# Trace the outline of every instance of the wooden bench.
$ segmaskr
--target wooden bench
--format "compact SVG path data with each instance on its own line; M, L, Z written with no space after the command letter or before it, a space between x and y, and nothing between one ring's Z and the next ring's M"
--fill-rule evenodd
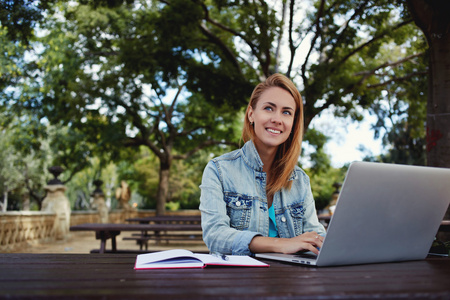
M135 240L139 246L141 251L145 247L146 251L148 248L148 241L155 241L157 244L163 241L167 243L171 241L202 241L202 237L201 233L180 232L176 234L172 233L164 232L159 232L154 234L150 234L147 232L143 232L141 235L134 234L130 237L124 237L123 240ZM137 222L140 224L171 224L190 225L194 224L199 225L201 224L201 216L199 215L186 216L186 215L181 216L177 215L166 215L162 216L152 216L148 217L132 218L126 219L126 221L131 222Z
M124 237L123 240L135 240L138 245L140 250L144 250L142 249L148 250L148 243L149 241L153 241L157 244L158 244L164 241L167 243L171 242L184 241L198 241L198 242L202 241L202 236L200 235L195 235L179 234L181 235L169 234L171 235L151 236L143 236L139 235L139 236Z
M197 241L199 242L203 240L201 233L191 233L187 232L185 233L178 233L180 234L172 233L148 234L149 233L134 234L128 237L124 237L123 240L135 240L137 245L139 245L139 250L144 250L142 249L148 250L148 242L153 241L158 244L164 241L167 243L171 242L182 241Z
M161 236L162 234L167 235L184 233L200 235L202 230L200 224L112 224L90 223L86 223L69 227L71 231L94 231L96 238L100 240L100 244L99 253L105 253L106 249L106 241L111 238L112 244L112 248L111 252L118 252L117 248L116 237L123 231L134 231L139 233L140 237L136 235L136 241L142 237L145 239L145 235Z

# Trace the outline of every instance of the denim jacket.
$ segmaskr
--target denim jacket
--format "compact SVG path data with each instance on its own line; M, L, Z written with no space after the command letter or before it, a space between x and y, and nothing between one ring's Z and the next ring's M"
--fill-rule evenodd
M269 236L269 217L266 193L266 174L263 170L263 164L252 141L248 141L242 148L213 159L207 165L204 171L201 186L200 207L202 218L203 239L211 252L216 253L239 255L252 255L248 245L256 235ZM311 231L315 231L321 235L325 235L325 230L318 220L311 190L309 178L300 168L296 167L291 177L293 182L291 190L283 189L274 195L273 202L278 232L281 238L290 238Z

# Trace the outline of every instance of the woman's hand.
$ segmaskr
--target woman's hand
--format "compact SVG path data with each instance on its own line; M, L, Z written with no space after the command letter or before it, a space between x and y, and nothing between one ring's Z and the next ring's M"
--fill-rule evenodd
M321 248L323 243L324 237L320 236L316 232L312 231L313 232L307 232L301 235L291 238L274 238L258 236L254 237L251 242L249 246L250 250L254 253L269 252L273 252L289 254L304 250L313 252L318 255L319 251L317 248Z
M281 244L282 247L280 253L293 253L304 250L310 251L318 255L319 251L317 248L321 248L323 244L324 237L320 236L316 232L312 231L313 232L308 232L298 236L292 238L286 239L282 239Z

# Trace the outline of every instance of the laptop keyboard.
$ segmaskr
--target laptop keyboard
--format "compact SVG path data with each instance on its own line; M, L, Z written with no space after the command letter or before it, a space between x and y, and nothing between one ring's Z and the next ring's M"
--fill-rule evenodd
M317 257L318 256L311 252L299 252L295 254L295 257L301 258L305 258L316 259Z

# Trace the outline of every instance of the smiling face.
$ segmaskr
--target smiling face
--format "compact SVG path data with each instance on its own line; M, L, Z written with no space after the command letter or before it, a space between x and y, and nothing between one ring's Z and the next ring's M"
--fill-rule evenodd
M254 142L256 147L259 151L265 150L266 151L276 150L276 148L287 140L291 132L294 122L296 107L295 100L289 92L279 87L271 87L263 92L260 96L255 106L256 107L249 107L248 118L250 123L253 123L255 134Z

